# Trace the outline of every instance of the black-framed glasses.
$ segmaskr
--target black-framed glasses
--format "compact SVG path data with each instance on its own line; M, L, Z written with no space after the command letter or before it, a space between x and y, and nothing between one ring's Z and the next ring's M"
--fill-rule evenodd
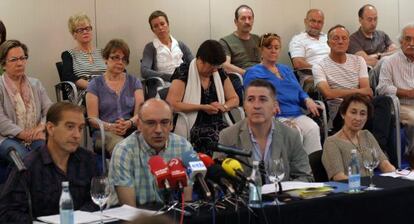
M140 118L140 119L142 122L142 123L151 128L154 128L158 126L159 123L162 128L166 128L170 127L172 121L169 119L163 119L159 121L155 120L144 120Z
M75 29L75 33L79 33L78 34L85 32L85 31L88 32L92 31L93 27L92 29L92 26L86 26L88 27L79 28Z
M260 45L258 46L262 47L263 45L264 40L265 40L270 37L277 37L275 38L280 39L280 36L274 33L266 33L262 35L260 43Z
M6 60L8 61L6 62L15 63L18 61L20 61L25 62L28 58L28 56L23 56L19 57L12 57Z
M121 61L126 64L128 63L128 62L127 58L123 57L121 57L116 55L114 56L109 56L110 59L117 62Z

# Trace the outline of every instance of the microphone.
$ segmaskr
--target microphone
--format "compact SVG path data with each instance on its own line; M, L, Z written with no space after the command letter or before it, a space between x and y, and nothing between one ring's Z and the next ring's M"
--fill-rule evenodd
M177 188L182 189L187 186L187 177L185 168L181 160L177 158L174 158L169 161L168 166L171 176L171 183L170 183L172 188Z
M251 180L244 175L242 166L241 165L237 160L230 158L228 158L224 160L222 164L222 167L227 174L233 177L237 177L241 179L242 181L247 182L252 182L252 180Z
M150 158L148 162L149 167L151 172L155 178L157 185L158 189L170 189L170 185L168 179L172 178L171 177L170 171L168 168L167 164L166 164L161 156L157 155Z
M187 171L189 175L190 179L198 181L204 194L207 199L210 199L212 195L204 179L204 178L206 174L207 170L203 162L199 160L197 155L195 152L191 151L187 151L183 153L182 157L184 166L188 167L187 168Z
M17 168L19 172L26 170L28 170L27 169L24 164L21 157L20 156L17 152L15 148L11 146L7 150L8 157L9 156Z
M233 185L227 180L232 178L224 171L222 167L216 164L214 164L214 160L209 156L205 154L201 153L197 153L200 159L205 165L207 167L207 171L206 178L220 184L221 187L227 189L227 192L231 194L235 193L235 190L233 186Z
M212 151L217 152L221 152L230 155L236 155L240 156L249 157L253 154L252 153L251 151L247 152L237 148L229 146L225 146L220 144L216 142L211 142L208 144L208 148Z

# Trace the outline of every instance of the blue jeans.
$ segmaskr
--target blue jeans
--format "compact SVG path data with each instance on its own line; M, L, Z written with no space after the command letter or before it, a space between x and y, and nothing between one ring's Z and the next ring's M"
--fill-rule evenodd
M27 155L30 150L34 150L45 145L45 141L43 140L37 140L33 141L30 145L26 146L24 144L22 141L16 138L6 138L0 145L0 160L6 160L11 161L11 160L8 154L8 149L11 147L15 148L17 152L21 157L22 159Z

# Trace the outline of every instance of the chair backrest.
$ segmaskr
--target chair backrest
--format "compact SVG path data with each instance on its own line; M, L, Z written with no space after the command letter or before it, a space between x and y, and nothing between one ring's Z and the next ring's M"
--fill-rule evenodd
M319 150L314 152L309 155L309 161L312 171L314 178L316 182L324 182L329 181L326 171L321 161L322 155L323 150Z
M227 73L227 74L230 79L237 94L239 98L239 106L243 106L244 93L243 80L242 76L240 74L231 72L229 73Z
M56 66L59 76L60 81L64 81L63 78L63 62L59 61L61 62L56 62Z

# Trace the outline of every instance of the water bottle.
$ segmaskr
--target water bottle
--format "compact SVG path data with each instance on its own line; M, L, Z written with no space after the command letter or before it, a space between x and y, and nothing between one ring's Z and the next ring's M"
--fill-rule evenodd
M262 196L261 194L262 182L259 170L259 161L253 161L253 167L252 172L250 178L254 183L249 182L249 207L258 208L262 207Z
M348 182L349 192L351 193L355 193L360 191L360 179L361 181L359 162L357 156L357 151L358 150L354 149L352 150L351 151L351 160L348 167Z
M69 182L65 181L63 182L62 183L62 191L59 203L60 213L60 223L63 224L74 224L74 217L73 213L74 209L72 198L69 191Z

